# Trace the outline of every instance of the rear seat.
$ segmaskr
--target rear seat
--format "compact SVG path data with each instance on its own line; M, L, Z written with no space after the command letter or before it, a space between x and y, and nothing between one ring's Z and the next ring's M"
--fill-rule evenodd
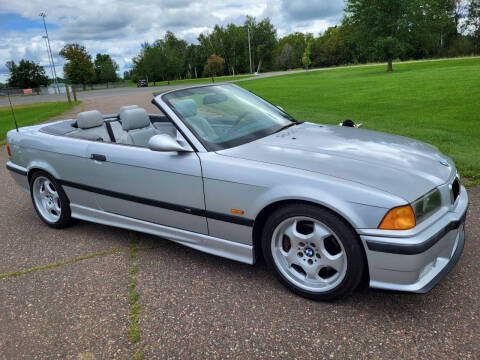
M68 135L75 138L79 138L87 140L100 141L110 142L110 138L106 129L104 125L103 118L100 112L96 110L82 112L77 115L76 122L78 130L71 133Z

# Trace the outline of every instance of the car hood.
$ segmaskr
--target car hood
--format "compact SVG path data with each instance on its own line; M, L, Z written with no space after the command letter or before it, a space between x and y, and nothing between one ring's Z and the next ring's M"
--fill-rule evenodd
M407 201L412 202L434 188L446 182L456 170L452 160L438 151L435 147L409 138L378 132L354 128L306 123L301 123L274 134L246 144L217 152L222 155L295 168L319 173L363 184L401 197Z

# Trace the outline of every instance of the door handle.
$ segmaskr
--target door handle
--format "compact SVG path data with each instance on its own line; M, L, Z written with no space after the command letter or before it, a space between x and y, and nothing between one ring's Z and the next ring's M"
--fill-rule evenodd
M106 161L106 157L105 155L97 154L91 154L91 158L92 160L101 161L103 162Z

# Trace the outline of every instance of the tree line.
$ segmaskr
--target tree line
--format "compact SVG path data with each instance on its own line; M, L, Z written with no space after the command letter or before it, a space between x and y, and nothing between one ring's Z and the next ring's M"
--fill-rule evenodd
M388 63L387 70L393 70L392 61L414 59L476 55L480 54L480 0L346 0L343 20L340 25L331 27L317 35L298 32L277 38L277 30L268 18L259 21L248 15L243 25L230 24L225 26L215 25L211 32L199 34L197 44L189 44L168 30L165 36L151 43L143 43L138 55L134 57L132 69L123 73L124 79L156 81L167 81L181 79L300 68L336 66L340 65L384 61ZM97 54L93 62L84 46L77 44L67 44L59 53L65 59L64 72L69 81L76 84L88 84L98 82L117 81L118 64L107 54ZM26 77L37 83L48 81L42 67L22 59L19 65L10 62L6 64L11 73L9 85L26 84L17 79Z
M308 33L296 32L277 39L276 28L268 18L258 22L254 17L248 17L243 25L215 26L210 33L200 34L197 44L188 44L184 41L177 39L173 33L167 32L164 38L151 43L144 43L140 52L133 60L133 68L123 75L134 80L147 78L151 81L170 80L174 78L186 78L208 76L206 61L213 54L224 59L224 65L219 75L232 75L243 73L314 67L323 67L372 62L384 61L388 63L387 69L391 72L393 60L403 60L462 56L480 54L480 0L471 0L467 2L459 0L347 0L342 24L329 28L318 36Z
M83 45L76 44L68 44L60 51L60 55L67 60L64 66L64 78L58 78L59 82L63 82L67 81L71 84L81 84L85 87L88 84L115 82L119 80L118 72L119 68L118 64L112 59L110 55L97 53L95 58L92 62L91 56ZM41 86L47 86L53 82L46 74L44 67L39 65L32 61L21 59L18 64L13 61L8 61L6 65L10 75L7 84L9 87L22 88L37 88Z

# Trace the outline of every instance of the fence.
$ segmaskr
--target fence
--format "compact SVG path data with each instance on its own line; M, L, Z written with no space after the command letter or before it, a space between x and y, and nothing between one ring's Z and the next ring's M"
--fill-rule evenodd
M7 92L11 95L20 96L45 95L58 94L58 91L63 95L66 91L64 83L58 83L58 90L56 85L52 84L48 86L42 86L38 88L23 89L19 88L0 88L0 96L7 96ZM72 86L74 86L77 92L83 91L94 90L107 89L111 88L128 87L129 85L129 81L114 82L116 83L111 82L99 84L88 84L84 86L80 84L73 85L69 84L70 91L72 91Z

